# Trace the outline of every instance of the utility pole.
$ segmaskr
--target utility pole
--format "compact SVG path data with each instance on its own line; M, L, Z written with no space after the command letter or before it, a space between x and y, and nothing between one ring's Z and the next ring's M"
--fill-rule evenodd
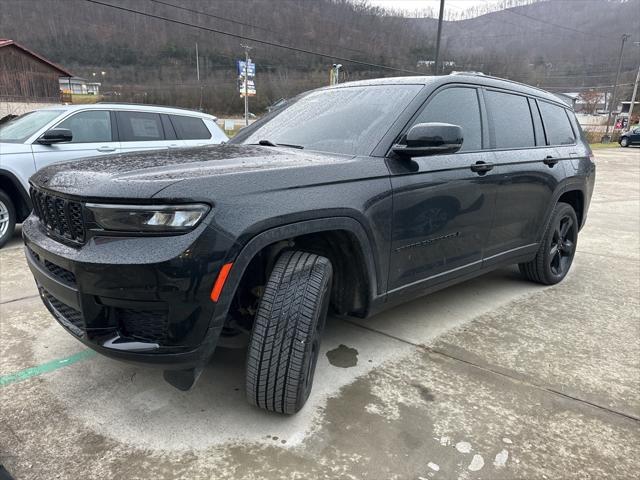
M440 57L440 49L443 20L445 0L441 0L440 3L439 19L438 24L436 47L434 66L434 75L438 75L439 71Z
M638 71L635 82L629 110L627 126L627 130L628 132L631 128L632 114L634 109L634 105L636 98L638 87L639 82L640 84L640 65ZM634 42L635 45L640 46L640 42Z
M628 132L631 128L631 124L632 116L638 88L638 84L640 83L640 67L639 67L635 82L629 110L627 126L627 130Z
M200 74L199 59L198 44L196 41L195 45L196 65L196 70L198 86L200 91L199 100L199 111L202 111L203 90L202 86L200 82Z
M249 126L249 118L248 95L248 67L250 59L249 56L249 51L253 48L245 44L241 44L241 47L244 48L245 52L244 78L244 108L245 126Z
M198 48L198 44L196 41L195 46L196 63L196 67L197 79L198 83L200 83L200 77L199 58Z
M621 70L623 57L624 47L625 43L630 36L629 34L622 34L622 40L619 54L618 65L614 86L609 106L609 110L605 134L600 141L603 143L609 143L611 139L609 132L610 124L613 110L616 104L616 96L618 83Z

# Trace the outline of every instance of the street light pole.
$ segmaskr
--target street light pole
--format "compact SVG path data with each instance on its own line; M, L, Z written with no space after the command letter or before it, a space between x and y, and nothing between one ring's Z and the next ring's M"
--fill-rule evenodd
M602 139L601 138L602 143L609 143L611 139L609 131L613 107L615 109L617 88L622 65L623 54L624 48L625 43L630 36L629 34L622 34L622 40L619 54L618 65L614 86L609 106L609 110L605 134Z
M440 49L443 19L445 0L440 0L440 6L438 26L435 57L434 64L434 75L438 75L439 70L440 56Z

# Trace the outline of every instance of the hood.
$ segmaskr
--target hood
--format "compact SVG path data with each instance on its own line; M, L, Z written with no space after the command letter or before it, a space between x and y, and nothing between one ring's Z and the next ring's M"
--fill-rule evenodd
M66 194L94 198L149 198L161 190L182 180L234 174L250 171L262 171L294 167L336 161L332 156L304 152L300 150L259 146L222 144L197 148L153 151L105 156L60 163L44 168L31 177L31 182L35 185Z
M0 142L0 155L22 154L26 153L31 154L31 146L23 143L10 143Z

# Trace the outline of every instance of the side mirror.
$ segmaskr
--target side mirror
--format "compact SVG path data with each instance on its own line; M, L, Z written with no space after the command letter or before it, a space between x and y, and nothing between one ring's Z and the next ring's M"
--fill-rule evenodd
M47 131L39 138L38 138L37 142L44 145L50 145L56 143L68 142L72 141L73 136L71 130L63 128L55 128Z
M423 123L414 125L410 128L405 137L404 143L394 144L392 149L397 155L412 157L456 152L462 147L463 141L463 134L461 126L443 123Z

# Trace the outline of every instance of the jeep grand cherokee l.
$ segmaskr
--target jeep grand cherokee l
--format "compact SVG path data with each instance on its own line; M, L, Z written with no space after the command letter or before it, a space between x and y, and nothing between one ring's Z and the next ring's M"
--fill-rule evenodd
M31 178L31 195L35 209L23 226L27 258L46 306L62 326L89 347L114 358L160 366L167 381L185 391L192 386L217 346L248 342L246 366L247 401L264 409L291 414L301 409L310 394L326 312L365 317L402 302L509 264L518 264L524 277L547 286L562 281L572 264L580 227L584 224L594 184L595 167L573 112L549 93L517 83L476 75L394 78L349 83L304 93L245 129L226 145L187 150L117 155L48 167Z

